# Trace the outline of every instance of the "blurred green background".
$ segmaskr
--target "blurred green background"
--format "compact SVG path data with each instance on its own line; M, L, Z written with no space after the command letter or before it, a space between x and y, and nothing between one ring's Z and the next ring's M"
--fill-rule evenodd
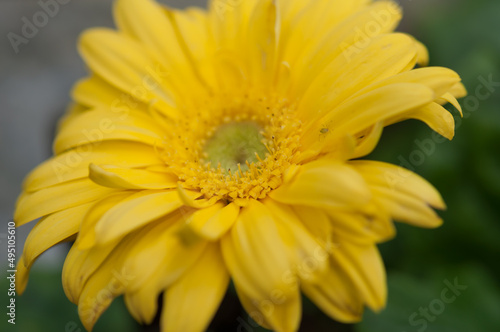
M380 246L388 272L389 296L387 308L378 315L367 310L363 322L356 325L344 325L333 322L306 301L301 331L410 332L479 332L500 330L500 31L500 2L495 0L413 1L401 2L406 14L399 30L411 33L429 47L432 65L449 67L461 74L470 96L461 101L465 115L463 120L452 110L457 122L456 136L452 142L432 142L432 131L418 121L410 121L387 128L376 151L367 158L408 165L438 188L448 205L448 210L440 213L446 222L440 229L428 230L397 224L398 237ZM74 0L66 5L44 30L16 55L4 37L0 53L0 90L2 103L0 129L1 219L3 228L9 219L22 179L27 172L50 155L50 141L55 122L68 102L69 91L74 81L86 74L75 49L76 36L86 28L94 26L111 26L111 1L86 1ZM63 246L50 252L36 264L25 295L17 298L16 327L7 325L4 313L0 326L0 331L53 331L80 332L84 330L79 321L76 307L65 298L60 279L63 257L67 249ZM118 298L98 323L94 331L147 331L131 319L122 301ZM0 27L3 35L20 27L20 17L32 15L38 8L35 1L0 1ZM246 319L231 291L211 327L211 331L237 331L239 317ZM0 282L3 307L6 303L7 280L3 276ZM162 1L175 6L198 4L204 1ZM26 236L28 228L18 232L18 250L22 250L22 238ZM460 284L449 291L443 300L442 293L451 284ZM263 331L249 326L239 331ZM2 236L1 241L3 255L5 242ZM484 81L494 81L485 87ZM2 256L2 268L6 259Z

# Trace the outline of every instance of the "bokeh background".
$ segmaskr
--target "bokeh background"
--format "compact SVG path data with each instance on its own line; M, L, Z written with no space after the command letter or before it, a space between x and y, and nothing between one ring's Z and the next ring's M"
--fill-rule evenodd
M378 315L367 310L363 322L356 325L344 325L333 322L306 301L301 331L410 332L471 332L500 331L500 0L400 0L406 14L399 30L410 33L426 44L430 50L431 64L449 67L459 72L471 96L461 101L465 115L463 120L453 110L457 123L456 138L451 142L435 141L430 129L414 120L388 127L377 149L369 158L393 163L411 168L434 184L442 194L449 210L440 213L446 222L437 230L418 229L405 225L398 225L398 237L380 246L388 271L389 296L387 308ZM87 74L76 50L78 34L89 27L102 26L112 27L111 0L71 0L32 38L15 53L7 38L9 32L20 34L24 16L30 18L41 9L36 0L0 0L0 244L1 248L0 267L0 308L8 304L6 270L6 231L23 178L33 168L51 155L51 143L56 122L69 102L70 89L75 81ZM60 279L62 264L68 246L62 245L46 253L35 265L26 293L16 299L17 313L15 326L6 323L5 309L1 310L0 331L44 332L49 331L80 332L84 330L79 321L76 307L65 298ZM249 325L241 327L238 318L248 319L230 290L212 325L210 331L262 331ZM96 325L95 331L119 331L126 332L154 330L139 326L129 316L122 301L118 298ZM452 303L443 302L441 295L450 284L461 284ZM204 0L161 0L166 4L176 7L205 4ZM17 234L18 258L22 249L24 240L32 224L19 229Z

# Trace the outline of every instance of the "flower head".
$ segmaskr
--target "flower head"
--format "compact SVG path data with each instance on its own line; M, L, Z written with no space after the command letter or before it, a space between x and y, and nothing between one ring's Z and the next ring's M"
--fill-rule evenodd
M114 298L123 294L128 309L137 321L150 324L157 312L157 299L163 292L162 331L202 331L208 326L232 278L242 305L259 324L278 331L296 331L301 317L301 291L330 317L343 322L358 322L366 305L377 312L386 302L385 272L376 244L394 237L393 219L423 227L438 227L442 222L433 209L446 207L437 191L418 175L392 164L358 159L374 150L385 126L407 119L419 119L450 140L454 135L454 120L441 105L448 102L460 109L456 99L466 93L456 72L436 67L422 68L428 61L425 47L409 35L392 32L400 19L400 8L392 1L268 0L212 1L208 11L193 8L182 11L165 8L150 0L118 0L114 9L118 29L93 29L83 34L79 48L92 74L74 87L74 104L61 122L54 144L54 157L37 167L27 178L14 216L18 226L42 217L29 235L18 269L18 292L24 292L31 266L40 254L61 241L74 241L63 268L63 287L69 299L78 305L82 322L89 331Z

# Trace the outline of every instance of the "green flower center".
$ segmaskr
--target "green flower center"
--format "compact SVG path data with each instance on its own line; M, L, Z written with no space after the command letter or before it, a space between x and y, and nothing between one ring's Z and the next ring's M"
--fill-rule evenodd
M247 163L251 164L258 161L259 158L264 159L267 152L266 146L262 143L263 137L261 133L261 127L257 124L253 122L233 122L219 127L205 145L204 150L207 156L206 161L210 162L213 167L217 167L219 163L223 169L233 172L233 173L239 170L238 166L239 164L243 172L249 169Z

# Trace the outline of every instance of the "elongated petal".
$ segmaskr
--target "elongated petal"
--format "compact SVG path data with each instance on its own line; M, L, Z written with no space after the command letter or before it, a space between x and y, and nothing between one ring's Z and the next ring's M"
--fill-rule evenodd
M163 275L157 273L150 276L148 282L143 285L137 292L126 292L124 296L125 303L129 312L136 321L143 324L151 324L156 316L158 309L158 299L163 289L159 280L163 278Z
M301 43L295 46L300 49L294 51L300 53L300 66L297 66L293 72L293 77L300 85L290 92L293 93L301 93L315 77L317 77L319 71L323 70L332 60L339 56L350 57L355 54L363 51L363 48L370 39L393 30L401 18L401 10L393 1L377 1L370 5L363 8L347 18L337 25L331 26L322 36L321 40L309 43L304 47ZM374 22L378 29L372 33L369 38L365 32L367 27L367 22ZM385 17L377 19L374 15L380 15L381 13Z
M397 122L408 119L416 119L421 121L425 123L433 130L450 140L452 140L454 136L455 120L451 113L443 107L434 102L419 109L410 112L406 114L402 117L396 117L388 120L387 122L390 123Z
M166 69L169 74L167 78L162 82L164 86L168 86L170 91L174 91L178 101L181 95L184 103L195 95L203 94L203 82L198 71L197 65L193 61L192 55L181 35L173 11L170 10L151 0L121 0L116 2L115 9L115 18L120 29L133 38L137 40L157 54L157 58ZM180 84L181 82L192 87L189 91L184 90ZM178 79L182 76L182 80Z
M185 62L186 57L179 43L173 27L166 13L160 5L154 1L148 0L118 0L115 5L115 19L121 31L139 40L145 45L153 49L166 59L166 62L173 61L176 63Z
M273 215L283 240L289 251L290 258L294 265L297 275L302 279L313 279L325 271L328 265L326 250L315 239L295 213L292 208L286 205L278 203L270 199L268 199L263 202Z
M457 73L450 69L442 67L428 67L426 68L420 68L405 72L399 74L372 84L359 91L354 97L364 94L384 86L386 86L398 83L414 83L423 84L433 90L436 97L437 98L443 95L455 86L460 83L460 78Z
M122 140L139 142L154 146L160 143L163 137L162 129L155 123L151 117L136 111L132 111L125 114L110 112L106 110L95 109L84 113L75 118L71 121L68 121L58 134L54 143L54 149L56 153L61 153L66 150L79 146L90 144L98 144L105 141L114 140ZM83 152L88 150L82 148Z
M62 273L62 279L63 289L66 295L71 302L78 304L81 293L84 286L89 277L98 269L112 251L120 243L116 241L97 248L96 247L86 250L80 250L76 244L72 246L65 260Z
M181 226L179 222L183 217L180 213L175 216L161 221L150 231L145 232L131 250L128 257L124 263L124 269L131 271L137 271L137 277L127 286L126 303L136 319L146 323L151 322L157 310L157 299L159 294L186 274L187 270L196 263L199 258L205 251L207 241L201 241L186 243L178 233Z
M79 48L82 55L91 69L112 85L149 105L153 105L163 111L170 117L177 118L179 114L172 108L175 104L171 91L166 87L170 73L156 60L152 54L139 43L124 35L107 29L92 29L84 33L81 38Z
M308 230L315 238L318 243L328 252L333 244L333 226L329 219L328 215L324 210L313 207L301 206L296 205L292 207L294 211Z
M330 260L330 268L317 282L303 281L301 287L306 296L318 306L323 311L332 318L343 323L354 323L360 321L363 313L363 302L359 291L351 278L336 260Z
M80 179L46 188L32 193L24 193L18 199L14 218L18 227L30 221L58 211L95 201L114 191L114 189L107 188L97 185L88 179Z
M376 213L369 211L365 212L359 211L341 211L334 209L328 209L325 211L329 217L332 226L333 232L336 236L357 244L364 245L383 242L392 238L395 234L395 229L389 215L380 207L375 208Z
M171 174L159 173L151 172L146 170L127 168L121 168L114 166L98 166L94 164L90 164L89 171L89 178L96 183L105 187L121 189L171 189L177 187L177 177Z
M301 167L297 175L292 179L281 186L270 194L269 196L277 201L288 204L312 206L317 207L333 207L357 205L366 203L370 199L371 195L364 181L359 174L349 167L341 163L324 160L310 163Z
M119 167L124 167L131 168L162 164L161 160L155 152L152 146L132 142L112 141L108 141L94 146L87 146L81 149L71 150L54 157L41 164L30 173L26 178L23 185L24 189L28 192L32 192L69 181L83 178L88 176L90 163L103 164L110 164Z
M187 331L200 332L205 331L217 309L226 291L229 281L229 274L225 266L220 249L218 244L212 244L207 247L198 261L179 280L169 287L164 297L164 305L161 320L161 327L162 331ZM191 318L196 316L196 320Z
M340 268L344 270L358 290L360 295L364 301L372 310L377 311L381 310L385 306L387 295L387 291L385 269L379 251L375 245L364 246L342 242L337 250L332 250L332 260L337 262Z
M123 115L133 110L144 112L146 112L147 108L146 104L135 98L130 94L125 94L117 88L110 84L102 78L96 75L83 79L76 83L72 91L72 96L74 101L90 108L108 109L113 112L120 113Z
M180 212L178 212L154 224L150 230L145 232L136 242L130 250L129 254L123 266L128 270L135 271L140 274L128 288L128 291L133 292L137 291L146 283L153 274L158 273L162 275L161 285L166 285L176 280L199 256L206 245L206 241L199 241L188 243L184 242L182 237L178 234L183 216Z
M55 213L48 216L39 221L35 227L31 231L26 240L22 256L17 265L16 290L19 294L23 293L27 285L30 270L34 262L42 253L59 243L73 237L78 231L82 216L91 204L85 204L80 206Z
M100 266L87 280L82 290L78 300L78 311L80 319L84 327L89 331L91 331L95 323L102 314L109 306L114 298L124 293L128 284L136 278L138 271L128 271L123 268L123 261L127 256L129 246L134 243L134 237L130 237L117 246Z
M213 60L212 56L215 52L215 48L210 31L207 27L209 26L209 20L204 10L194 7L183 10L171 10L171 14L179 33L179 39L184 42L183 44L186 49L186 53L192 58L198 74L201 76L201 80L210 86L214 86L217 80L215 68L211 64Z
M445 94L439 99L436 102L442 105L449 103L453 105L459 112L462 118L463 116L463 111L461 106L456 98L451 91Z
M415 226L429 228L440 227L443 221L431 207L423 200L411 194L405 194L402 192L387 188L376 187L374 186L372 190L380 205L382 206L391 214L392 218L398 221L406 222Z
M300 290L296 289L292 294L284 295L282 291L276 290L269 294L268 298L262 299L253 298L244 293L244 289L235 284L237 293L241 303L252 319L261 325L269 329L280 332L297 331L299 327L301 317L302 305L300 294Z
M303 137L304 144L313 145L321 131L322 124L327 124L327 128L339 134L349 133L354 134L366 129L378 122L418 108L430 103L435 99L434 92L428 87L422 84L408 83L400 83L382 87L362 95L343 104L324 116L322 120L314 124ZM336 139L336 135L329 135L325 140Z
M106 243L122 236L156 219L166 215L178 209L182 204L178 196L176 191L157 192L155 191L143 191L129 197L106 212L97 223L95 226L96 241L101 244Z
M93 204L92 202L54 213L40 220L31 231L26 240L23 252L24 260L26 266L30 266L38 256L53 246L69 237L74 235L78 232L82 218Z
M238 216L240 208L235 203L231 203L225 206L221 204L217 204L211 207L197 211L191 216L187 222L188 226L197 234L209 240L214 240L218 239L226 233L234 223Z
M382 122L377 122L373 127L373 128L369 130L368 134L362 138L361 142L357 145L354 152L353 159L359 158L369 154L374 150L379 141L382 134L383 128L384 126Z
M274 0L263 0L257 2L249 23L252 28L247 30L247 58L248 72L252 75L251 79L254 85L260 85L272 83L272 76L274 72L276 51L277 51L277 44L279 40L280 28L279 14Z
M406 65L412 60L416 51L415 45L411 37L403 34L387 34L375 38L367 42L366 47L350 57L339 56L333 61L327 67L308 89L302 100L298 110L299 116L304 114L306 119L311 119L311 109L323 114L331 109L333 105L337 105L355 93L373 82L385 79L401 72Z
M426 202L432 206L439 209L445 209L445 204L441 196L437 190L427 181L418 175L402 167L383 162L371 161L364 161L351 161L350 163L365 179L369 185L376 185L380 187L384 187L403 194L414 196Z
M234 281L246 294L255 299L266 299L272 291L279 290L286 296L295 292L297 288L296 280L285 245L282 241L277 226L268 209L261 203L257 201L250 201L249 205L242 210L230 233L223 237L221 242L224 259Z
M82 250L91 248L96 243L96 231L95 227L98 221L110 210L134 194L134 191L118 191L118 192L108 195L94 203L93 205L85 215L80 227L78 236L75 245L82 249Z

